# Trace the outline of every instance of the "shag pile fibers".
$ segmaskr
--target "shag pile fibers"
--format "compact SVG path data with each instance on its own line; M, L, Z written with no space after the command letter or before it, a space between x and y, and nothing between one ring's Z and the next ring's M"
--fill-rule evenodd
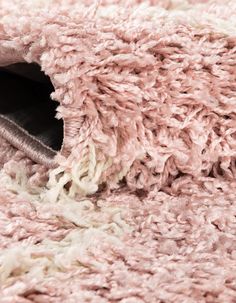
M28 159L22 151L14 149L5 139L0 139L0 303L87 303L232 303L236 302L236 67L236 0L151 0L147 1L131 0L34 0L0 0L0 66L22 62L37 63L45 74L49 76L54 87L52 98L59 102L57 117L64 120L64 139L62 148L56 157L57 168L49 169ZM0 78L0 99L3 89Z

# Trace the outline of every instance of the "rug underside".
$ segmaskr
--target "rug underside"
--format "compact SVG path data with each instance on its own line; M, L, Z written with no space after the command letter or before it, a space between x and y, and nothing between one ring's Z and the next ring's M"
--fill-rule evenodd
M53 86L47 78L42 76L43 74L37 65L29 64L14 64L0 69L0 75L2 91L0 105L0 135L9 142L16 148L23 151L29 158L38 163L51 167L53 166L53 160L56 155L56 152L60 150L62 144L63 132L63 122L55 119L56 111L56 106L50 98L50 94L53 90Z
M85 0L0 0L0 303L218 303L236 303L236 62L236 2L232 0L103 0L99 1Z

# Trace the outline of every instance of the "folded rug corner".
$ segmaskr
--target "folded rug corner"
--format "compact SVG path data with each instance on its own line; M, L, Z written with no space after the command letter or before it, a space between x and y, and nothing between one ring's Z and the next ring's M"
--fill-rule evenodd
M234 303L236 296L236 102L236 2L232 0L79 0L0 0L0 295L3 303L56 303L60 302L133 303L211 303Z

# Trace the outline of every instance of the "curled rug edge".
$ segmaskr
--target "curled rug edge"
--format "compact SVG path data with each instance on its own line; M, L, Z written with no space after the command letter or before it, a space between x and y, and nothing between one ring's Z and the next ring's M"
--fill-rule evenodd
M188 175L197 178L212 175L217 177L220 171L228 177L233 176L228 170L234 171L234 139L233 134L234 110L228 90L233 93L231 60L234 61L234 9L227 11L226 6L234 5L233 1L222 4L217 1L193 2L189 1L149 2L102 2L96 5L89 1L64 3L59 1L39 2L30 10L30 1L11 1L11 5L4 1L1 5L1 28L0 65L19 62L33 62L39 64L43 72L50 77L55 90L51 96L59 102L57 117L64 119L64 140L60 155L55 159L66 172L81 194L94 194L104 182L111 188L116 188L124 176L130 189L141 189L145 191L163 189L181 175ZM223 126L225 133L231 134L223 138L221 130ZM17 26L19 13L21 26ZM118 5L119 11L111 9ZM68 11L72 5L74 12ZM220 14L221 7L225 14ZM50 8L51 18L47 13ZM37 22L33 20L37 14ZM106 44L111 39L111 45ZM65 20L62 25L61 18Z
M0 160L5 164L0 173L0 233L1 245L0 260L1 298L4 303L56 302L147 303L151 302L200 302L233 303L236 297L235 186L235 46L235 24L236 7L234 1L169 1L128 1L101 1L99 5L90 6L93 1L48 1L38 1L33 7L31 1L3 1L0 6L0 54L13 52L14 60L8 54L7 63L26 62L37 62L51 79L55 88L53 98L59 101L58 116L63 118L66 125L63 152L55 157L60 167L49 171L40 165L33 163L20 152L13 150L6 142L0 141ZM96 192L103 181L107 183L107 191ZM49 183L37 183L49 173ZM4 148L10 148L9 157L4 158Z

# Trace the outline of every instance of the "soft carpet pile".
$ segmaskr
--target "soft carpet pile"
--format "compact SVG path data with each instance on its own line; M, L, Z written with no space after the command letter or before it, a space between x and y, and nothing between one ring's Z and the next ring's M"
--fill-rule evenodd
M103 0L99 1L85 0L0 0L0 67L16 63L36 63L51 80L54 90L51 97L58 102L57 117L64 121L64 136L62 148L55 158L56 167L50 168L43 164L34 162L21 149L17 149L2 137L0 143L0 303L81 303L85 302L102 303L232 303L236 300L236 0ZM0 97L2 102L4 87L0 79Z

